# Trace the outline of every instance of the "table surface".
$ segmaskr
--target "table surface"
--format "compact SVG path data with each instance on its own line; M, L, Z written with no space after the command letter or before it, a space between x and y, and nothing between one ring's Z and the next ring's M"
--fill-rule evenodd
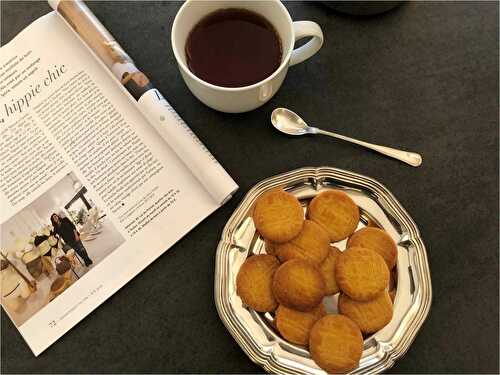
M380 16L363 18L341 15L318 3L285 3L294 20L313 20L321 25L326 39L322 50L310 60L291 68L279 93L263 107L249 113L234 115L219 113L204 106L192 96L180 77L169 42L171 26L180 2L90 2L91 9L127 51L240 185L239 191L230 202L217 211L36 359L2 309L1 371L19 373L151 372L262 373L245 355L219 320L213 300L213 283L215 252L222 228L246 191L261 179L299 167L327 165L350 170L376 178L393 192L417 223L426 244L432 276L433 301L430 313L407 354L401 358L389 372L499 372L498 208L498 115L498 3L408 3ZM367 150L324 137L291 139L277 133L270 127L269 115L276 106L290 107L312 124L372 142L420 152L425 160L418 170ZM5 44L32 21L50 10L44 2L1 2L1 42Z

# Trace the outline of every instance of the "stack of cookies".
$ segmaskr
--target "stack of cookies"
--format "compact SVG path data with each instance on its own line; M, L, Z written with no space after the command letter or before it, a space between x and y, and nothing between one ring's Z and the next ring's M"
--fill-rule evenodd
M249 256L241 267L236 280L237 292L244 304L258 312L274 312L276 328L284 339L292 343L308 347L312 358L320 367L330 373L340 373L347 372L357 367L363 351L363 336L379 330L391 321L393 308L389 292L390 270L395 267L397 259L397 248L391 237L382 229L375 227L366 227L356 232L360 218L359 208L346 193L338 190L331 190L320 193L309 204L305 219L303 208L296 197L282 190L274 190L260 196L254 207L253 218L256 228L265 241L267 254ZM323 302L324 298L339 293L337 314L327 314ZM348 238L346 249L342 251L332 244Z

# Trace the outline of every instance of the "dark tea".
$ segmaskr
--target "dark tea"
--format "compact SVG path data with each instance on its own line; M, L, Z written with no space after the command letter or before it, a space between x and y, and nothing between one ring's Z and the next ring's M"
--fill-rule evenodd
M185 49L188 68L199 78L214 85L226 87L240 87L254 84L268 77L280 66L282 55L281 41L276 31L270 22L257 13L245 9L229 8L218 10L207 15L198 22L188 36Z

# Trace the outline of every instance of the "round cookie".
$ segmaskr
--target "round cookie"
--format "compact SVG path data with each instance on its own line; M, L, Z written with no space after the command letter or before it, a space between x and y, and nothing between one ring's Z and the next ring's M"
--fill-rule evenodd
M275 297L278 302L286 307L304 312L311 310L321 302L325 292L325 286L323 278L317 268L309 262L301 259L293 259L280 266L274 275L272 289Z
M253 212L253 219L257 230L267 240L278 243L283 243L288 241L297 236L302 229L304 220L304 215L302 207L300 203L296 197L282 190L275 190L263 194L257 200Z
M364 302L355 301L344 294L340 295L338 304L339 312L353 320L359 327L362 333L368 334L378 331L388 324L392 318L393 312L393 306L391 298L388 292L384 291L372 300Z
M279 266L279 262L276 257L265 254L251 256L246 259L239 271L236 280L237 293L244 303L256 311L261 312L265 312L274 311L278 305L272 291L272 282L274 274Z
M312 359L323 369L328 373L343 373L351 371L357 367L361 358L363 347L363 340L361 332L357 325L350 319L342 315L332 314L324 317L317 321L311 330L309 338L309 349Z
M329 252L329 235L320 225L310 220L305 220L304 223L303 228L299 235L290 241L283 244L277 244L275 248L277 256L281 262L285 262L291 259L300 259L307 260L318 266L327 256Z
M329 254L319 267L319 269L324 279L325 283L325 295L331 295L339 292L340 290L337 284L335 274L335 266L337 257L342 253L339 249L331 245L329 249Z
M335 267L336 281L342 292L343 292L353 299L359 301L367 301L372 299L384 290L388 286L389 278L389 270L383 258L373 250L360 247L351 247L338 256Z
M323 226L328 231L331 242L338 242L348 237L354 232L358 225L360 217L358 206L354 202L346 193L338 190L330 190L321 193L311 200L307 212L308 218Z
M362 247L372 249L382 256L386 262L390 270L397 264L397 248L396 244L386 231L380 228L366 227L355 232L348 240L347 247Z
M275 318L276 327L284 339L295 344L307 346L308 344L310 331L315 322L327 314L323 304L322 303L309 312L302 312L288 308L283 305L281 305L277 308Z

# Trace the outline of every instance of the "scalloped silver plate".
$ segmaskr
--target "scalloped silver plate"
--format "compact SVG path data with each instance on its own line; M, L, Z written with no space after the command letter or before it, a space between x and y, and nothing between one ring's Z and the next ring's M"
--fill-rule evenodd
M273 326L273 315L257 313L244 305L236 293L236 276L247 255L265 253L264 242L256 231L251 218L251 213L254 202L262 193L280 187L295 195L305 206L310 199L321 192L330 189L341 189L349 195L360 208L361 214L360 228L372 223L386 230L398 245L398 263L394 273L395 294L393 318L387 326L364 340L364 350L359 366L351 373L375 373L389 369L408 349L429 312L432 296L431 280L425 247L416 224L390 191L374 179L351 172L329 167L299 169L269 178L255 185L246 195L225 226L216 254L215 287L215 303L220 317L228 330L251 360L263 367L268 372L282 374L325 374L310 357L306 348L289 343L281 338ZM324 298L328 312L336 312L336 296ZM335 245L344 250L345 240Z

